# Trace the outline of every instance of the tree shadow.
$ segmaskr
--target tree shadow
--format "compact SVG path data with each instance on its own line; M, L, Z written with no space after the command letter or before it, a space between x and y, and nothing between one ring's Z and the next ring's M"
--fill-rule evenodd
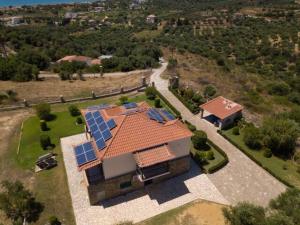
M41 203L36 201L35 198L32 198L29 204L30 204L30 209L29 209L27 221L30 222L34 222L38 221L39 218L41 213L42 213L44 209L44 205Z
M52 121L56 120L57 116L54 114L50 114L47 118L46 122L47 121L50 122L48 121Z

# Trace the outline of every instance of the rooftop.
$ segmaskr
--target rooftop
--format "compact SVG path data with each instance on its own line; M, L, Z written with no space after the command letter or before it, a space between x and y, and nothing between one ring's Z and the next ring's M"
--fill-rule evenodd
M200 108L212 114L221 119L227 118L228 117L237 112L242 110L243 108L241 105L225 98L223 96L219 96L201 105L200 104Z
M164 110L156 110L159 118L156 121L156 117L150 116L149 111L154 110L145 102L143 102L129 107L125 106L106 106L101 109L101 106L99 109L93 108L93 113L99 112L109 128L106 129L99 118L94 119L100 123L99 129L102 130L103 140L95 127L95 122L91 122L91 120L87 119L90 115L90 109L82 110L82 113L85 118L88 130L92 130L94 136L91 141L95 153L96 159L78 166L80 170L86 169L101 163L103 159L108 158L115 157L122 154L133 153L164 145L172 141L192 136L192 134L185 126L182 122L174 117L170 117ZM110 125L113 123L112 120L114 121L114 125Z

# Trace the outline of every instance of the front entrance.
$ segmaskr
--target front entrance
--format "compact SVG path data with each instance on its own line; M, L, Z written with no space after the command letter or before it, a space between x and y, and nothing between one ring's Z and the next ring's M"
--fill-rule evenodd
M149 179L151 180L148 180L144 182L144 186L147 186L153 183L153 179Z

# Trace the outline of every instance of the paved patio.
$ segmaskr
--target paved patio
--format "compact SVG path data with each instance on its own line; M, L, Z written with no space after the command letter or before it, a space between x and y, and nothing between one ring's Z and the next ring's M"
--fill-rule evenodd
M129 221L138 222L154 216L169 210L198 199L202 199L229 205L229 203L218 190L205 174L202 174L200 170L196 164L192 162L190 172L184 174L161 183L149 186L145 189L140 190L103 202L97 206L90 206L87 191L83 181L83 174L78 172L72 146L85 141L85 135L81 134L61 139L61 143L67 175L74 213L77 225L109 225L117 223L121 221Z

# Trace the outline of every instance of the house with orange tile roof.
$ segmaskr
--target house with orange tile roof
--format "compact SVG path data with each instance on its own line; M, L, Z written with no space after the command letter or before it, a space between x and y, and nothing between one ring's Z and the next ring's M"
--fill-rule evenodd
M140 103L128 103L121 106L105 105L90 107L81 111L86 123L86 133L87 141L74 147L74 152L78 170L84 173L85 177L85 181L88 191L91 204L96 204L101 200L117 196L137 189L142 188L146 185L157 182L188 171L190 166L190 152L192 131L191 133L182 122L165 109L160 109L152 108L145 102Z
M234 123L234 121L241 118L242 114L243 106L228 99L227 99L222 96L219 96L201 105L200 106L201 114L201 118L205 118L207 120L212 123L220 129L226 128L227 127Z
M85 56L69 55L71 56L66 56L58 60L57 59L57 63L68 62L80 62L84 63L89 66L94 65L99 65L101 64L101 60L99 59L95 59Z

